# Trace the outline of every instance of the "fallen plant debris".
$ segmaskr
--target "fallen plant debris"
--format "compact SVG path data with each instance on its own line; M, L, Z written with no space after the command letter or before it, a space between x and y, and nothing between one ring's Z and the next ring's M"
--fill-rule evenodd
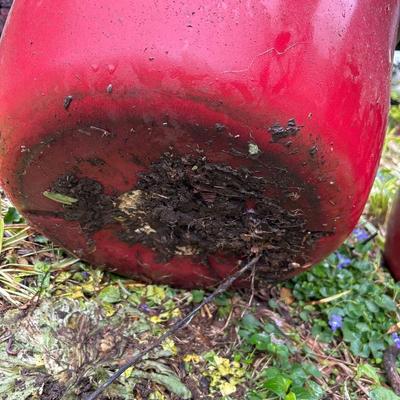
M96 400L104 391L110 385L117 379L129 368L133 366L144 357L157 347L158 347L167 339L189 324L195 315L204 307L215 299L219 295L224 293L239 278L251 269L255 267L261 256L256 256L248 262L242 267L223 281L216 289L191 311L186 316L174 323L172 327L149 345L133 357L120 368L103 384L85 400Z

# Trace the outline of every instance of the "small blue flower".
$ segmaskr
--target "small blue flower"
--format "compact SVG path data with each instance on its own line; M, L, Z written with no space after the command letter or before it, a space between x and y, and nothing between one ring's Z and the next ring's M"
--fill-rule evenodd
M351 259L345 256L340 253L337 253L338 262L337 267L338 269L342 269L345 267L349 266L351 263Z
M147 314L151 313L152 310L151 309L146 303L142 303L138 305L138 309L144 313Z
M365 229L361 228L357 228L353 230L353 234L358 242L361 242L369 238L369 234L368 233Z
M398 334L397 333L393 333L391 336L393 341L394 341L394 343L399 350L400 348L400 338Z
M86 280L90 278L90 274L86 271L83 271L81 274L83 278L84 279Z
M341 328L343 323L342 316L341 316L337 314L332 314L329 318L328 322L330 327L334 333L337 329Z

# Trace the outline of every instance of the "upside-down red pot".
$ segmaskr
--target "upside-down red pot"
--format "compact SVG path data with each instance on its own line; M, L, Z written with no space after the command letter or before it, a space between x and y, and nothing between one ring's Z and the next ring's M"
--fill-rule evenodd
M53 0L15 0L0 46L0 172L3 188L30 223L45 235L87 261L127 276L186 287L214 285L252 255L261 253L260 276L270 280L283 279L300 273L338 247L357 223L369 193L381 151L387 116L391 67L399 14L399 0L363 0L341 1L319 0L256 0L242 1L198 0L178 1L120 0L113 5L109 0L71 0L55 4Z
M400 191L399 191L394 201L389 214L387 221L387 225L385 241L384 256L384 260L390 272L395 280L398 281L400 280Z

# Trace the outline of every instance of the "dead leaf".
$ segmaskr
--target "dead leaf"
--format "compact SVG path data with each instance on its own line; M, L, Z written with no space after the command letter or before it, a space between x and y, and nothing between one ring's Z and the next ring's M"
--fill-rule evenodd
M289 288L283 287L280 290L280 297L285 304L287 305L291 305L295 300L293 296L292 292Z

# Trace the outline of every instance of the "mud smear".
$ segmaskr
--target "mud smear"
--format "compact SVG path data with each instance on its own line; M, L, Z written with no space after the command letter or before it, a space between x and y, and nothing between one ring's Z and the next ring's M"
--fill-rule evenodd
M89 235L109 224L119 224L119 239L130 244L140 243L154 250L157 254L160 262L166 262L177 255L191 255L206 263L208 255L224 255L247 258L253 254L262 254L259 272L265 279L274 280L282 279L288 273L299 268L308 261L304 255L312 247L315 240L331 233L322 231L310 232L307 228L307 222L301 210L286 210L276 200L266 197L267 185L266 180L247 169L209 162L204 156L182 156L166 153L145 172L140 175L136 186L133 190L118 197L106 195L101 184L93 180L72 175L63 176L54 185L51 191L74 197L78 201L71 205L64 205L65 219L79 221L82 228Z

